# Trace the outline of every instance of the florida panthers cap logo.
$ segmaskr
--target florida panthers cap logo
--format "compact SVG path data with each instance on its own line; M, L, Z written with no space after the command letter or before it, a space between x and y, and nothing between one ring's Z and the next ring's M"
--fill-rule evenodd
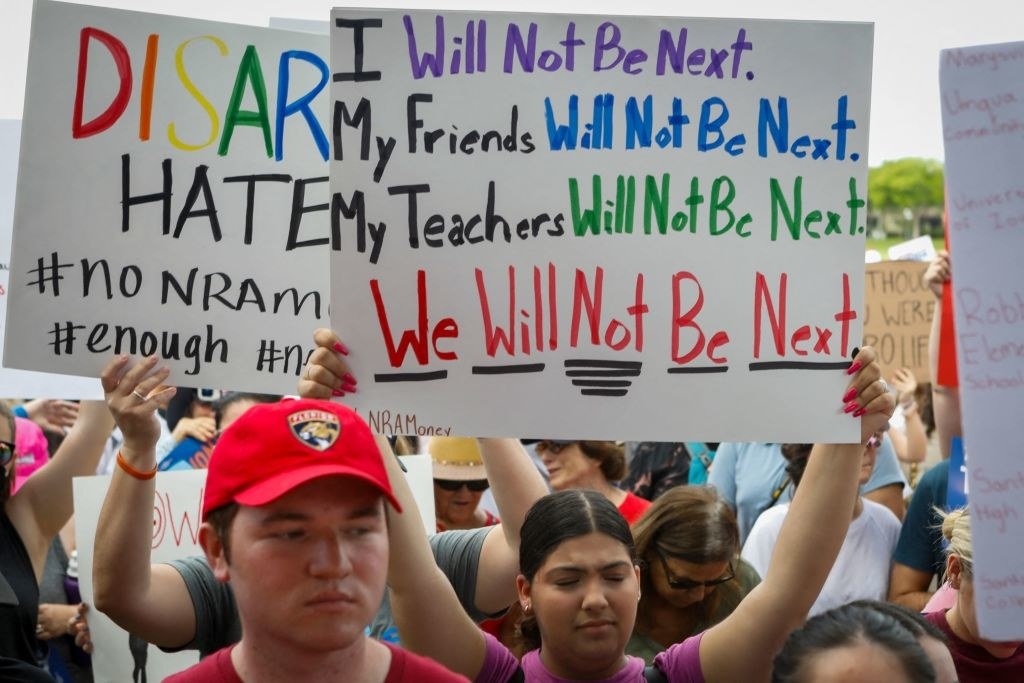
M341 427L339 417L331 412L319 410L302 410L288 415L288 424L293 435L305 445L322 452L331 447L339 439L341 432Z

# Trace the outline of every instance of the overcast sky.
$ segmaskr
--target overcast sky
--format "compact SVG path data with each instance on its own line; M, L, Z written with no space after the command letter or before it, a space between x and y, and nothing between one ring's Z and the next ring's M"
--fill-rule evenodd
M349 5L433 9L499 9L520 11L579 12L602 14L632 14L820 20L863 21L875 23L875 46L870 131L869 163L873 166L888 160L912 156L942 159L938 86L938 52L943 48L1024 40L1024 3L1019 0L859 0L850 3L831 0L721 0L697 3L632 0L626 3L603 0L518 0L514 3L447 0L428 2L410 0L366 1ZM99 0L89 4L265 26L270 16L327 20L333 2L325 0ZM0 27L0 118L21 118L31 20L32 0L2 0L3 16Z

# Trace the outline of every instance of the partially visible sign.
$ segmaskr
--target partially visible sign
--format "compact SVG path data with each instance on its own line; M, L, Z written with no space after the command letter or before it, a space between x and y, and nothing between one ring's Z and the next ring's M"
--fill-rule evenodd
M936 251L932 239L926 235L888 247L887 253L890 260L902 260L930 262L936 255Z
M973 544L975 605L981 637L992 640L1007 641L1024 639L1024 544L1020 543L1024 506L1024 463L1016 446L1022 438L1021 417L1024 413L1024 270L1019 262L1024 251L1024 42L942 50L940 57L940 80L948 210L957 365L964 439L971 444L968 466L970 520Z
M11 266L11 247L17 172L21 131L21 122L17 120L0 120L0 359L3 359L4 341L8 326L7 316L9 281ZM104 396L98 379L94 378L10 369L3 366L0 370L0 398L41 398L98 399Z
M883 377L891 379L893 372L901 368L912 370L918 382L930 381L928 343L932 318L936 315L938 300L921 279L928 264L912 261L884 261L865 265L865 310L863 343L876 349L883 368Z
M99 610L92 608L87 616L94 649L92 659L93 676L96 682L158 681L197 662L198 654L195 650L170 654L129 634ZM204 553L198 543L198 534L201 523L201 504L206 474L205 470L157 473L153 513L153 523L151 558L155 564ZM80 589L83 602L93 606L93 552L99 515L110 481L110 476L74 478L74 501Z
M328 208L326 163L329 155L328 45L326 36L39 0L34 3L13 246L10 306L19 326L7 330L4 363L18 368L96 375L114 354L157 355L171 368L174 385L211 386L279 394L291 392L312 345L312 330L328 325L329 250L355 247L353 234L332 232Z

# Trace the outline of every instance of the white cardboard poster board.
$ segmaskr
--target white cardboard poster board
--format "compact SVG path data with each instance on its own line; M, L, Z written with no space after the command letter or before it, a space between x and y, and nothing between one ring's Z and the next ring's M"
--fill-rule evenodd
M95 375L117 351L138 355L158 352L172 368L174 384L291 393L311 345L313 328L327 324L329 249L355 247L349 234L331 240L326 160L329 154L327 37L39 0L34 8L14 233L14 263L23 264L11 273L10 309L20 324L7 338L5 362L11 366Z
M359 389L351 399L378 432L660 440L853 440L858 426L840 410L850 352L860 344L872 25L735 19L335 9L331 22L332 112L336 137L331 164L331 196L345 245L332 253L332 325L347 342Z
M203 554L198 541L205 470L157 473L153 515L152 562L165 562L178 558ZM80 591L84 602L93 606L93 548L99 514L109 485L109 476L74 478L75 512ZM97 683L117 683L136 680L133 676L137 660L129 646L129 634L111 621L106 615L92 607L87 614L94 649L92 660L94 678ZM146 680L158 681L197 662L199 658L196 651L169 654L150 644L145 650ZM137 648L138 662L142 661L141 648Z
M1024 465L1018 449L1020 416L1024 410L1024 272L1019 265L1024 249L1024 137L1024 42L944 50L940 56L941 89L954 298L956 341L964 436L970 450L968 471L970 516L973 537L975 602L982 636L994 640L1024 639L1024 548L1019 541L1024 504Z
M19 145L21 132L21 120L0 120L0 201L0 359L3 355L4 337L8 324L16 326L20 323L17 319L7 320L7 301L8 297L12 231ZM0 398L55 398L82 399L103 397L98 379L9 369L3 366L0 370Z
M203 554L198 538L206 470L163 472L157 474L154 506L152 562L166 562L172 559ZM81 595L84 602L93 605L93 548L98 518L109 483L109 476L78 477L74 481L76 528ZM93 608L87 613L94 647L93 672L97 683L117 683L134 680L132 675L136 662L128 645L128 633L114 624L107 616ZM432 475L429 455L402 456L407 471L406 476L428 535L435 533ZM170 654L150 645L146 650L147 679L157 681L198 661L198 655L195 651Z

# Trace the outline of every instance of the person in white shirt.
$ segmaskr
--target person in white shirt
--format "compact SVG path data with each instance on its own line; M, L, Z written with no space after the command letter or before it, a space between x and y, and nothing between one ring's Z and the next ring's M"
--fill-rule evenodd
M852 521L837 559L817 599L809 612L809 617L858 599L886 600L892 557L900 531L900 522L890 509L858 495L852 513ZM754 567L762 577L769 572L769 562L789 507L789 503L771 507L758 517L742 549L741 557ZM795 486L799 484L812 444L784 444L782 452L787 461L787 469ZM870 438L864 450L860 481L861 485L869 478L873 467L877 450L883 436L880 431Z

